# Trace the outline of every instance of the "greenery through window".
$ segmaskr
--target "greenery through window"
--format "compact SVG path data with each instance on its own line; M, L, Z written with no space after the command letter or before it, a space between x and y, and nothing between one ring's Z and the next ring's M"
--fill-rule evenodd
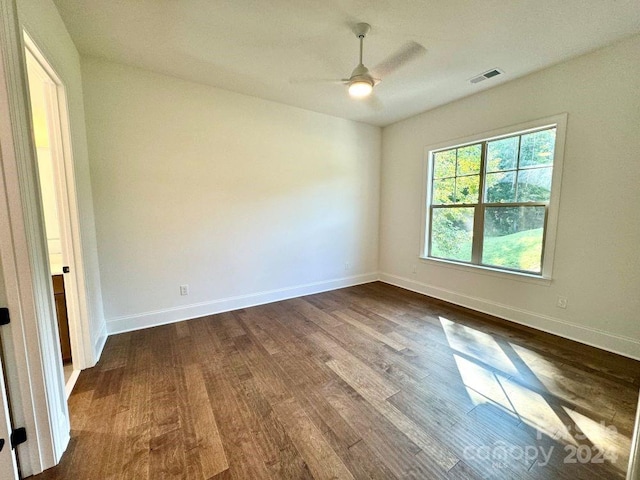
M431 166L428 240L428 256L502 269L541 274L542 270L546 222L551 194L556 127L542 129L431 152Z

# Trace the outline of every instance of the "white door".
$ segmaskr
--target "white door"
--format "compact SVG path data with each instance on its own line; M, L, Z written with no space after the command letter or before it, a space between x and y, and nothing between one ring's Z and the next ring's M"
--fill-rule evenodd
M18 480L17 462L15 452L11 447L10 443L11 421L10 423L8 404L4 380L4 373L1 355L0 358L0 480Z
M36 150L40 189L39 193L43 208L48 257L51 273L55 275L63 273L73 368L77 371L92 365L92 344L87 323L88 316L81 243L79 235L74 234L79 226L79 215L75 188L69 119L64 85L47 59L25 31L23 36L25 43L25 56L28 75L28 87L31 104L31 116Z

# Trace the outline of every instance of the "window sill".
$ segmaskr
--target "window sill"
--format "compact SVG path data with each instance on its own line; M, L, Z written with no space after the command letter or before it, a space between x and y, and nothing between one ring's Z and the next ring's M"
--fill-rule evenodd
M505 279L512 280L544 286L550 286L553 279L531 274L516 272L506 271L484 266L467 264L448 260L419 256L421 262L432 264L439 267L447 268Z

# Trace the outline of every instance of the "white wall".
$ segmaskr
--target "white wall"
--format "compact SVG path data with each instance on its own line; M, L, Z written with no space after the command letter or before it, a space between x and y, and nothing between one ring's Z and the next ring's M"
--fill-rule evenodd
M108 328L112 332L172 321L369 280L376 279L378 253L379 186L381 129L121 65L83 57L82 68L103 295ZM190 285L189 296L179 296L180 284Z
M41 193L49 258L61 255L61 245L55 186L55 177L47 121L47 102L45 94L45 84L40 74L41 68L33 58L28 53L27 58L27 69L33 129L34 133Z
M55 178L53 168L53 164L50 147L38 147L37 152L38 170L42 200L45 225L45 229L47 237L47 247L50 264L50 269L52 274L62 274L62 248L60 235L56 195L55 188Z
M381 200L380 265L385 280L441 298L636 357L640 359L640 252L640 61L640 36L436 109L384 128ZM564 112L569 112L553 279L550 286L498 278L467 269L458 269L418 260L419 251L424 147ZM568 297L568 307L565 311L555 307L558 294ZM417 265L417 274L412 273L412 265Z
M97 253L92 195L86 137L81 73L78 53L52 0L21 0L17 2L20 21L53 67L65 86L69 112L77 195L79 204L80 226L85 266L85 280L88 294L89 326L95 356L100 353L106 334L104 321Z
M48 255L51 273L56 274L62 273L62 248L59 224L57 197L55 188L56 182L47 122L47 102L45 94L45 84L40 72L41 68L31 56L27 53L27 68L33 130L35 141L41 197L43 209Z

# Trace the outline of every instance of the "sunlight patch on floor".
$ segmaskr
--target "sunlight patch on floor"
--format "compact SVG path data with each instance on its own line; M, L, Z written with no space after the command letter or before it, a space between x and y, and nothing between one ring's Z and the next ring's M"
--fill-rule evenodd
M562 407L571 418L575 424L576 428L574 434L579 441L585 439L592 443L595 448L590 452L594 457L601 454L603 459L610 461L619 468L623 470L626 468L627 456L631 448L631 442L629 438L617 431L616 427L605 422L598 422L586 416L568 408Z
M509 376L518 374L518 370L491 335L452 321L440 316L439 319L451 348L465 354L491 366Z
M454 355L455 360L460 374L469 396L475 405L489 402L494 404L510 413L515 414L514 410L497 377L494 373L458 355Z
M510 401L514 405L515 411L519 418L529 426L550 437L554 437L559 439L566 443L576 443L569 429L542 395L523 386L509 379L501 379L501 382Z
M440 317L440 321L450 347L460 353L453 356L467 393L474 405L488 404L496 407L544 435L575 447L577 453L589 447L591 456L603 452L604 459L621 468L625 467L621 462L625 460L630 447L630 440L618 432L614 426L596 421L565 406L549 404L544 395L520 384L515 379L519 377L536 381L536 388L554 393L560 391L565 392L572 386L557 383L553 376L558 367L535 352L511 343L506 347L513 361L491 335ZM492 370L488 365L500 371Z

